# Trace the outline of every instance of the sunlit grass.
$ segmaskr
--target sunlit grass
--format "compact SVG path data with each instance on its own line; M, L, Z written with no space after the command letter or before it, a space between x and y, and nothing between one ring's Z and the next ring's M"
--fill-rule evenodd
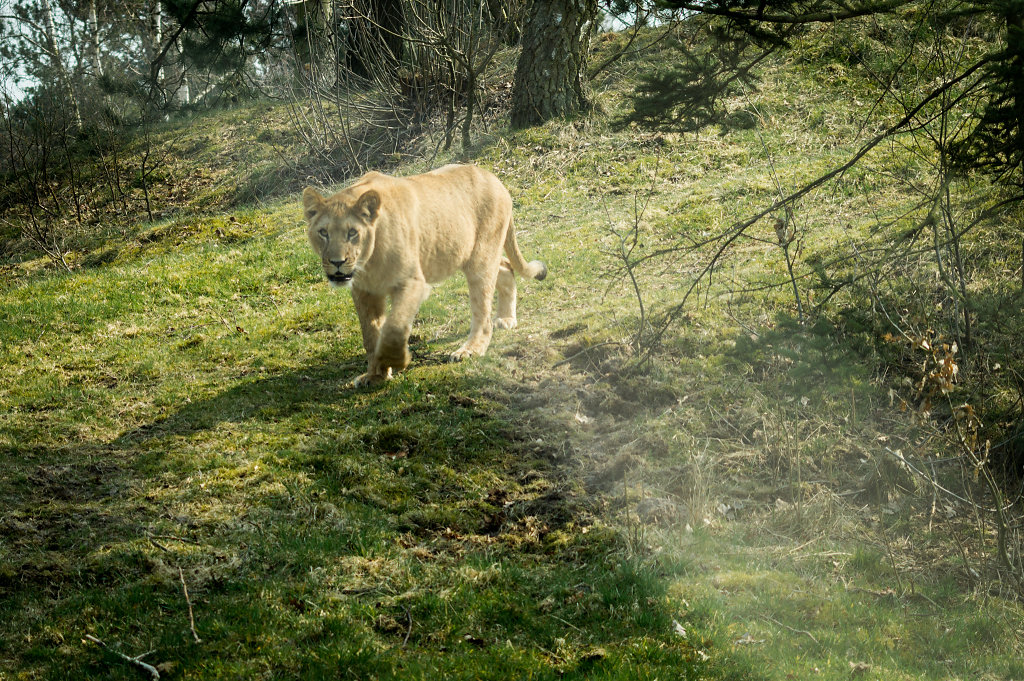
M297 196L258 207L229 207L230 181L221 179L213 213L178 215L129 229L80 257L69 275L23 264L0 289L0 671L14 678L138 678L139 671L82 639L88 633L131 656L143 653L170 678L376 678L1009 679L1021 677L1018 603L980 580L958 542L984 533L963 507L941 506L886 454L886 447L939 446L890 402L870 346L842 333L853 313L800 326L771 224L759 225L686 309L646 374L629 371L639 304L615 263L616 231L632 226L644 201L641 253L714 233L838 161L851 150L835 142L862 123L862 110L798 69L780 69L730 106L759 113L757 129L708 129L696 135L613 129L602 117L509 133L482 147L476 161L498 173L515 197L519 244L527 256L548 262L548 280L520 283L519 328L496 334L488 357L455 366L444 360L469 329L465 282L459 277L436 288L418 315L410 370L378 390L348 387L365 365L351 301L327 288L303 235ZM881 149L867 165L796 207L806 253L829 253L871 225L871 215L909 200L876 171L915 173L915 161ZM637 270L648 312L676 304L703 262L679 253ZM224 126L241 135L244 114L225 112L196 120L189 143L200 149ZM621 81L611 81L600 95L610 116L621 106Z

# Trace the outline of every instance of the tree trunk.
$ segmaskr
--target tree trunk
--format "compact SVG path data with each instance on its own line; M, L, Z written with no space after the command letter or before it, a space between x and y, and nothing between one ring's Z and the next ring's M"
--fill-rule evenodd
M328 0L304 0L294 3L297 27L295 50L301 65L313 74L314 68L323 65L330 51L333 15L333 4Z
M592 105L592 97L586 75L590 33L598 11L597 0L535 0L523 27L522 48L515 75L511 123L516 128L538 124L555 117L566 116L589 110Z
M97 79L103 76L103 68L100 48L99 25L96 0L90 0L87 24L87 29L89 34L88 59L90 63L91 73L92 77Z
M1013 114L1012 119L1012 137L1018 141L1016 152L1016 161L1021 187L1024 188L1024 159L1021 155L1020 143L1024 141L1024 9L1017 5L1012 5L1014 11L1010 12L1007 18L1007 49L1012 52L1011 71L1016 77L1012 79Z
M515 45L519 43L520 37L520 28L518 20L522 2L508 2L504 0L487 0L489 22L491 26L502 38L507 45Z
M165 86L172 94L173 103L179 108L187 106L192 103L187 68L183 51L176 43L169 52L171 56L168 62L168 73Z
M362 0L353 4L354 15L348 23L348 35L347 56L350 69L358 75L371 80L383 74L393 73L403 57L403 34L405 26L405 14L401 0Z
M67 98L75 128L80 129L82 125L80 110L70 79L57 44L54 19L50 0L42 0L41 6L43 17L46 45L52 68Z
M145 60L153 86L159 86L163 79L163 69L161 63L154 72L154 68L161 52L163 40L163 30L162 19L163 9L161 0L148 0L144 25L142 33L143 45L146 53Z

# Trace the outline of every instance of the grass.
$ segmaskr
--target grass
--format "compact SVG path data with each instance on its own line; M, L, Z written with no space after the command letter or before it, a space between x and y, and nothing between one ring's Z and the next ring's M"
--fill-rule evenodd
M554 676L584 663L616 679L638 654L659 666L678 666L689 649L672 641L661 587L639 568L560 475L549 447L521 441L501 404L477 395L482 381L422 355L416 377L395 381L380 392L354 393L343 386L358 367L352 324L336 299L295 261L266 262L269 241L298 256L303 247L298 230L284 238L257 239L238 249L206 246L127 265L38 282L7 293L5 318L32 335L9 334L4 365L21 369L5 377L4 393L5 621L16 623L3 638L6 673L84 678L135 674L77 641L85 632L130 649L157 648L160 663L175 663L186 678L230 678L262 675L415 677L432 671L454 677ZM191 645L180 575L190 588L204 645ZM276 305L266 298L271 281L286 289ZM239 293L260 288L256 301Z
M250 208L219 202L214 210L170 214L154 225L135 225L76 255L74 272L60 275L33 261L13 263L0 295L0 678L140 678L140 671L83 638L91 634L129 657L144 653L166 678L1020 679L1021 606L1008 590L988 580L983 558L992 530L965 505L940 498L896 463L886 449L922 455L945 454L943 440L892 403L872 345L850 330L857 317L848 311L801 328L786 288L757 288L786 271L768 226L761 241L748 239L675 329L648 375L627 372L638 305L615 267L615 234L633 224L637 198L652 197L641 224L646 251L722 228L775 195L771 169L790 187L844 156L834 131L858 126L858 107L794 68L778 66L763 88L731 103L760 113L760 127L686 135L611 129L604 120L561 122L483 140L476 161L500 175L513 193L522 250L548 263L550 278L520 285L520 328L496 335L487 358L452 366L443 360L467 331L466 285L459 277L436 288L417 318L410 371L380 388L354 391L346 384L362 371L361 344L350 302L329 290L304 240L297 194ZM875 179L879 168L914 174L913 161L880 149L868 166L800 207L799 219L813 221L803 248L824 254L870 223L858 210L905 205L909 197ZM701 261L679 254L638 270L646 303L655 309L675 301ZM239 110L193 121L179 139L209 155L221 126L239 132L247 115ZM600 94L609 117L620 107L625 81L611 79Z
M4 415L1 424L3 521L3 673L26 678L131 678L138 672L81 639L88 633L132 655L154 649L150 662L181 678L296 677L457 678L562 677L632 678L637 668L685 670L689 678L722 677L672 632L672 608L646 560L633 555L562 465L561 443L542 441L517 417L493 367L448 366L441 359L464 329L436 329L452 308L467 312L457 283L423 309L423 332L444 335L416 342L417 368L378 391L352 391L345 386L361 366L355 320L344 298L328 292L309 254L291 203L277 206L244 237L217 236L221 219L203 220L199 231L177 224L154 228L103 265L66 275L33 275L4 289ZM187 584L202 645L192 641L183 584Z

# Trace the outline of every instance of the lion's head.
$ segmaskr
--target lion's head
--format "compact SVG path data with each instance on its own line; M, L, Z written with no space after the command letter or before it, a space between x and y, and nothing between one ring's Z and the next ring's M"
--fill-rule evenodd
M348 191L326 198L312 188L306 188L303 194L304 212L307 223L307 236L314 251L320 256L326 277L336 287L349 286L355 274L361 270L373 252L374 238L374 226L379 213L380 196L376 190L369 190L354 198Z

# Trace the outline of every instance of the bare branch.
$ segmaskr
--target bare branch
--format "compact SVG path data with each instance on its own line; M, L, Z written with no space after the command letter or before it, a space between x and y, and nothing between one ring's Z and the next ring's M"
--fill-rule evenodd
M668 311L663 318L656 337L660 337L681 313L692 294L705 276L710 277L724 254L752 226L765 217L781 210L855 166L861 159L882 142L907 130L920 111L956 86L970 78L998 58L997 54L989 54L958 75L934 89L897 121L868 141L844 163L806 184L762 210L742 221L736 223L726 231L691 245L692 249L718 244L715 251L698 273L684 294L682 300Z
M158 670L153 666L143 662L141 658L149 655L152 651L131 657L109 647L106 643L92 635L86 634L84 638L89 641L98 645L106 651L114 655L148 674L152 679L157 680L161 678Z
M817 23L834 23L853 18L889 12L910 4L913 0L890 0L858 7L844 7L836 11L809 12L802 14L763 14L763 5L756 11L740 11L723 8L701 3L685 2L672 2L673 6L685 11L727 18L750 23L751 22L786 25Z

